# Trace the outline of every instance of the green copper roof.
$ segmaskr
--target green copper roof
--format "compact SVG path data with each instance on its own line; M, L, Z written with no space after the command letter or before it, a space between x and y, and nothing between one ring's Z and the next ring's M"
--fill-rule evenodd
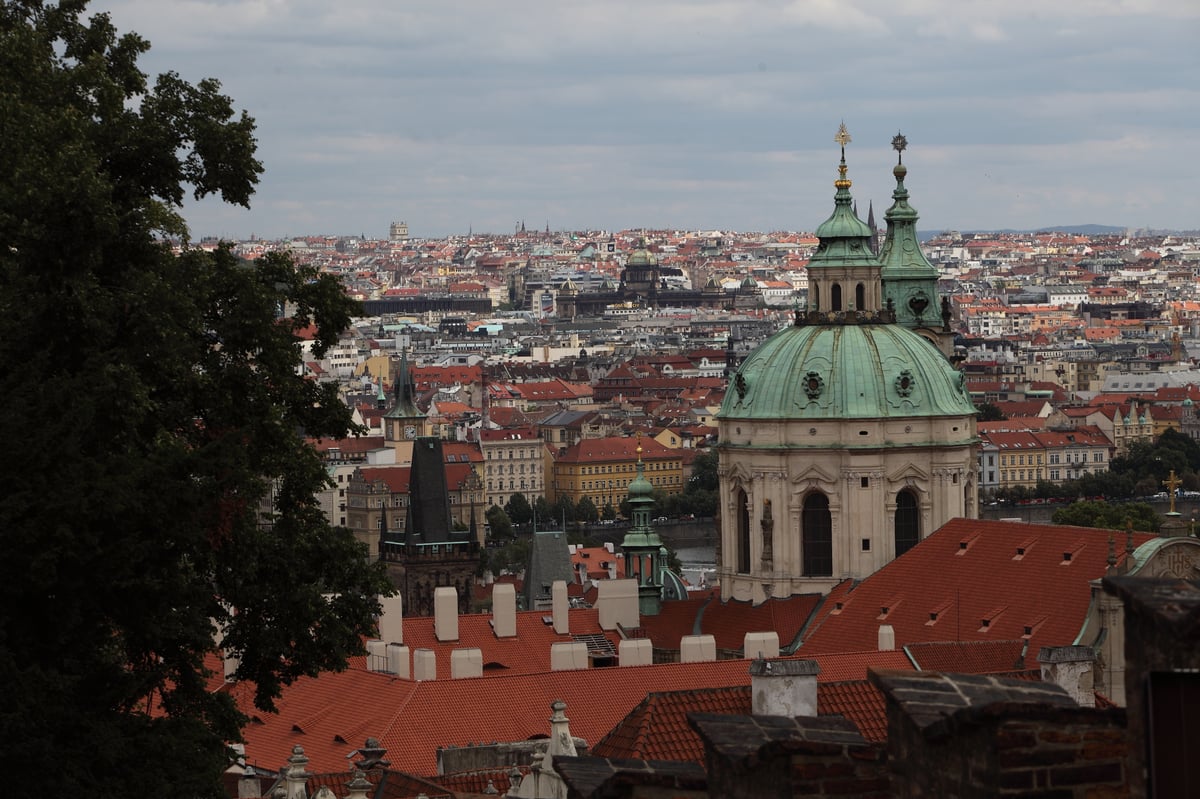
M878 265L870 244L873 232L853 211L850 190L851 182L846 176L847 168L843 151L839 167L839 177L835 182L835 208L830 217L817 228L816 234L821 241L808 266L808 270L831 267Z
M626 263L627 266L652 266L658 263L657 259L645 246L644 241L639 248L631 252Z
M719 413L719 419L836 419L859 418L969 416L975 413L961 376L930 341L902 326L883 324L833 324L787 327L764 342L743 363L732 380Z
M899 163L893 170L897 185L893 193L893 204L885 214L888 230L879 258L883 265L882 277L884 281L899 278L920 278L936 280L939 275L938 271L925 257L920 247L916 231L916 223L919 218L918 213L908 203L908 192L903 183L908 168Z

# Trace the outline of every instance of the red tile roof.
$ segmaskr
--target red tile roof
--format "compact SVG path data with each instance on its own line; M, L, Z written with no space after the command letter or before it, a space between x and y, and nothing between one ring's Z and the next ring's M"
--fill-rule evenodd
M680 691L651 693L592 748L590 754L601 757L694 762L705 764L704 743L687 722L687 714L697 712L748 715L753 711L750 685L720 688L703 688ZM886 705L882 694L866 680L826 683L818 680L818 715L841 715L855 723L866 740L880 742L887 739Z
M1037 651L1029 652L1027 640L1018 639L1005 641L946 641L914 643L903 647L919 669L929 671L982 674L1008 672L1025 667L1028 658L1036 657Z
M521 611L516 614L517 637L497 639L491 626L492 614L459 614L458 619L458 641L442 643L436 639L434 617L405 617L403 624L404 644L414 650L419 648L430 649L436 652L438 680L448 680L451 676L450 669L451 651L458 649L480 648L485 673L526 674L550 671L550 646L555 643L568 643L574 641L573 635L602 635L609 639L615 650L619 641L618 634L601 630L597 609L573 609L569 615L570 634L562 635L555 632L553 626L543 621L551 614L540 611Z
M821 608L823 614L799 651L811 657L814 653L865 649L876 646L882 607L890 607L885 622L893 627L897 647L924 641L987 641L1027 639L1031 653L1041 646L1071 645L1083 626L1091 598L1090 581L1105 574L1110 530L965 519L954 519L906 553L850 590L834 590ZM1117 533L1118 561L1124 560L1124 533ZM1155 536L1139 532L1133 538L1136 547Z
M425 776L437 773L436 747L495 741L517 741L547 734L550 702L565 700L572 733L590 743L598 741L650 693L705 686L718 688L749 685L749 660L603 668L417 682L365 671L363 658L357 658L348 670L299 680L285 689L277 702L278 716L255 711L244 731L248 764L273 769L286 760L295 745L303 745L313 772L336 772L346 769L345 755L369 736L380 739L394 770ZM902 651L818 655L821 671L818 681L864 680L867 668L912 669ZM230 689L244 709L250 711L249 686L235 685Z
M817 607L821 604L822 598L821 594L802 594L784 598L771 598L757 605L747 602L732 600L724 603L713 602L704 607L700 620L700 633L714 635L718 649L742 650L745 634L751 632L775 631L779 634L780 647L786 647L794 641Z

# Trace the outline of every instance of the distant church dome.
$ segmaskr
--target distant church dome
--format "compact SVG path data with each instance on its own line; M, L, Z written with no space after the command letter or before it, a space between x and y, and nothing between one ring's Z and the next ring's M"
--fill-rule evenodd
M643 240L640 246L631 252L626 262L626 266L654 266L658 264L657 258L646 248Z

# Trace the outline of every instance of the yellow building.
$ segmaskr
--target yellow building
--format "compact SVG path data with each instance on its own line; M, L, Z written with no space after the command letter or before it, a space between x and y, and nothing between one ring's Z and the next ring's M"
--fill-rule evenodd
M568 448L552 461L547 479L549 500L556 501L559 496L567 496L574 504L587 496L599 510L609 505L616 509L626 496L628 484L637 476L639 438L609 437L596 439L585 439ZM651 438L642 438L641 442L645 477L654 488L668 494L681 493L685 487L681 451L668 448Z

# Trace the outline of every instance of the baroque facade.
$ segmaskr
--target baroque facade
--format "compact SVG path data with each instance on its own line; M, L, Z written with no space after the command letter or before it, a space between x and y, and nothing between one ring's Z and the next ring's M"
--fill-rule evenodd
M774 335L747 357L734 375L718 417L720 443L719 574L723 599L755 600L828 589L844 578L864 578L907 550L953 517L977 517L975 412L962 377L946 357L952 345L948 304L937 301L937 270L922 256L915 232L917 214L908 204L902 162L893 170L897 185L889 211L887 236L878 256L870 248L874 231L854 214L845 158L845 127L836 138L843 146L833 214L816 230L820 243L809 264L810 290L806 309L796 311L795 323ZM899 135L893 145L902 153L905 143Z

